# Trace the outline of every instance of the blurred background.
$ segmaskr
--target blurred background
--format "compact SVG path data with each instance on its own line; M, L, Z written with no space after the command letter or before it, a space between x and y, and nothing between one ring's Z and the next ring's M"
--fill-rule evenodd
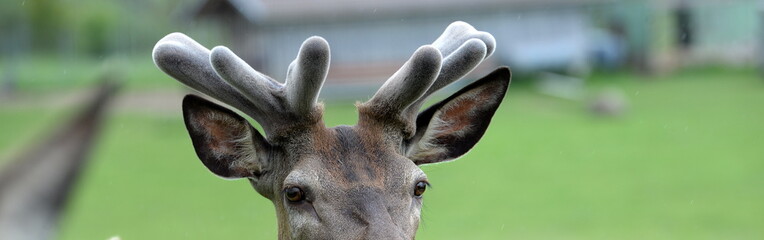
M150 57L153 44L170 32L183 32L209 48L225 44L261 72L282 80L303 39L313 35L323 36L331 44L332 66L320 99L326 103L326 125L354 124L357 118L353 102L366 100L419 46L433 42L450 22L461 20L496 36L497 51L462 82L440 92L445 95L501 65L509 65L514 73L512 87L482 141L460 161L423 167L434 187L427 192L418 237L424 239L764 239L764 78L764 2L752 0L470 0L411 1L281 0L7 0L0 2L0 239L108 239L117 235L123 239L276 239L276 217L271 203L254 192L246 181L224 181L213 176L197 159L182 121L180 101L190 90L156 69Z

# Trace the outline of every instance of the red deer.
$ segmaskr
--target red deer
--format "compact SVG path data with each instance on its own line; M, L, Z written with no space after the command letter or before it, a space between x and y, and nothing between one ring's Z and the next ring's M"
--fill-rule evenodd
M329 44L322 37L311 37L304 41L295 60L289 66L285 83L281 83L253 69L226 47L219 46L209 50L183 34L173 33L160 40L154 48L153 57L157 67L184 84L245 113L262 126L264 135L259 132L244 118L226 108L194 95L187 95L183 101L183 117L197 155L205 166L216 175L227 179L246 178L258 193L272 201L276 209L280 239L413 239L419 224L422 196L429 184L426 176L418 165L454 160L469 151L484 134L492 117L502 101L511 81L509 68L502 67L462 89L444 100L420 112L425 99L434 92L463 77L493 52L496 40L489 33L478 31L465 22L454 22L431 44L420 47L406 63L386 81L371 99L357 105L359 116L357 125L326 128L322 120L323 105L316 100L328 71L330 59Z

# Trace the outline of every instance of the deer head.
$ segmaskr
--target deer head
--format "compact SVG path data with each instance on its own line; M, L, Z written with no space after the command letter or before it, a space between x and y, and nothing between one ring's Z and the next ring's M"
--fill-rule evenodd
M285 83L280 83L253 69L226 47L219 46L209 50L183 34L173 33L160 40L154 48L153 58L159 68L177 80L248 115L261 125L265 135L261 135L247 120L230 110L197 96L187 95L183 101L184 120L198 157L209 170L223 178L247 178L258 193L272 201L277 211L280 239L413 239L419 224L423 193L429 184L426 175L418 166L456 159L472 148L485 132L509 85L511 72L504 66L423 111L419 111L428 96L465 75L494 51L495 40L489 33L478 31L465 22L454 22L432 44L420 47L400 69L390 77L371 99L358 105L359 119L357 125L326 128L322 121L323 106L316 99L329 68L330 52L328 43L320 37L309 37L302 45L296 58L289 66Z

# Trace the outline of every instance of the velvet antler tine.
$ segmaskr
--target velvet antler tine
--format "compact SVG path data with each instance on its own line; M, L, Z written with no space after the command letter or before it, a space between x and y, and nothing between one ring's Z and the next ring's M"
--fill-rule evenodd
M231 86L218 77L209 62L210 51L195 41L183 34L179 33L172 33L160 40L155 46L152 53L155 64L163 71L182 83L190 87L239 109L244 111L253 109L245 103L247 99Z
M209 60L216 73L226 82L238 90L254 105L258 112L248 114L259 122L271 112L276 111L284 111L275 107L279 104L274 97L273 92L277 91L283 87L283 85L250 67L247 63L236 55L229 49L223 46L219 46L212 49Z
M422 97L408 107L406 111L407 115L412 116L417 114L422 105L431 94L461 78L471 71L480 63L481 63L487 53L486 45L481 40L475 39L470 39L459 47L456 51L444 58L440 72L437 79L435 81L423 95Z
M156 45L160 45L161 43L170 42L175 42L196 48L207 49L200 44L183 33L175 32L167 35L158 41Z
M389 79L384 84L377 92L367 103L375 108L373 110L379 114L400 114L407 107L422 96L433 83L440 71L442 58L441 54L437 49L430 45L426 45L419 48L405 64Z
M464 76L475 68L484 59L487 54L487 47L482 40L474 39L470 39L459 47L458 49L451 54L446 56L443 60L443 66L437 80L435 82L430 88L425 95L426 96L448 85Z
M303 114L307 114L311 112L315 106L317 99L319 93L327 75L330 63L330 49L326 40L320 37L315 36L309 38L304 41L295 60L293 61L288 70L286 83L286 96L291 106L293 111Z
M486 54L484 58L487 58L493 54L496 48L496 42L495 38L491 34L487 32L479 31L479 32L475 34L474 38L480 39L486 46Z
M434 41L432 45L439 49L444 56L447 56L451 54L455 51L466 41L473 38L478 39L484 42L487 49L487 53L485 57L487 57L491 55L495 49L496 42L494 37L490 34L486 32L478 31L472 26L466 22L458 21L449 25L443 33Z
M155 46L152 53L154 62L161 70L183 83L195 89L205 92L207 87L202 83L190 78L194 77L208 75L204 70L204 66L207 65L204 60L209 53L208 50L181 33L172 33L161 39ZM211 75L214 75L214 71Z

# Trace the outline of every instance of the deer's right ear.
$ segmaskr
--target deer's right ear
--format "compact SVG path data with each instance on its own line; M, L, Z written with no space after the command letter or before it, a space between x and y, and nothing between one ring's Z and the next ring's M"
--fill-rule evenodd
M511 74L509 68L501 67L490 74L465 87L448 98L432 106L418 115L416 121L416 132L413 138L407 142L408 147L406 155L418 165L454 160L467 152L478 142L485 132L492 118L502 101L510 84Z
M262 135L249 124L247 120L230 110L195 95L187 95L183 100L183 112L185 124L192 140L197 156L208 169L218 176L225 178L259 177L266 168L266 152L269 144Z

